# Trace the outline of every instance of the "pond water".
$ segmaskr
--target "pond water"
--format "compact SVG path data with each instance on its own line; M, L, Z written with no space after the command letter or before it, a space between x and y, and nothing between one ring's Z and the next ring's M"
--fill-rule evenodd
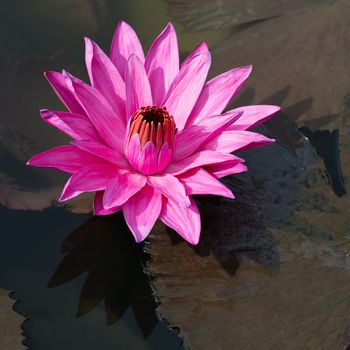
M350 168L349 148L350 106L350 33L349 29L350 1L269 1L245 1L187 0L48 0L2 0L0 6L0 175L0 216L1 220L0 269L0 288L12 291L11 295L17 302L13 309L27 318L23 324L24 343L30 350L133 349L207 349L345 349L350 343L349 271L350 229L350 206L347 190ZM86 196L72 201L64 207L56 203L66 176L53 171L25 167L25 163L34 154L67 142L67 138L41 121L38 112L40 108L63 109L42 75L44 71L65 69L85 80L83 36L89 36L107 50L117 22L122 18L135 28L146 49L170 19L175 23L182 57L201 40L205 40L213 50L212 76L236 66L254 64L253 76L233 104L240 105L264 103L282 105L283 111L259 130L275 138L278 143L268 148L244 152L250 172L224 180L237 196L235 202L203 197L199 202L204 224L202 241L195 250L177 239L160 225L155 228L146 247L134 243L120 215L94 219L89 213L91 198Z

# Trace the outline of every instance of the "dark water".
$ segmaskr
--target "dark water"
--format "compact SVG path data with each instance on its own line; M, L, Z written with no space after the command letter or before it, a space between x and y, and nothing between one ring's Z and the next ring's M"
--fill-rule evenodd
M349 75L350 39L345 30L337 40L342 43L342 50L325 34L338 27L327 16L328 26L322 26L329 3L324 1L287 1L280 9L275 2L252 2L252 10L246 11L245 1L210 1L190 0L191 9L182 1L100 0L0 0L0 183L0 287L12 291L11 295L17 302L14 309L28 318L23 324L24 343L30 350L121 349L184 349L177 329L171 330L156 312L157 303L144 268L149 258L143 253L143 246L134 243L120 215L93 219L88 213L88 199L76 200L66 207L59 207L56 201L66 176L48 170L28 168L24 164L33 154L67 142L67 138L41 121L38 112L40 108L62 109L61 105L41 74L45 71L65 69L85 79L83 36L89 36L107 50L117 22L122 18L134 26L146 48L169 20L175 20L182 56L201 40L205 39L214 50L213 74L235 66L255 63L257 71L248 87L238 98L237 105L267 103L283 105L283 112L272 122L266 123L264 131L276 138L279 146L288 154L282 162L278 155L268 159L281 161L276 178L281 181L276 187L282 204L284 196L296 197L297 208L315 215L312 220L307 217L299 221L276 204L266 206L267 226L277 220L281 228L287 221L284 249L271 233L275 258L296 253L289 247L296 242L311 256L320 255L321 265L347 271L350 233L347 191L350 165L349 156ZM326 49L314 38L304 50L302 33L298 38L293 32L287 39L282 34L297 26L308 33L307 23L313 23L312 32L328 38ZM311 165L300 161L300 149L315 149L317 168L316 181L309 174L305 180L299 175ZM257 180L237 188L248 196L265 181L274 186L264 173L260 157ZM296 193L283 183L285 175L294 183L301 177L304 187ZM323 75L330 59L341 74L332 73L335 81ZM331 273L326 268L324 273L307 275L306 279L321 281L324 275L330 280ZM350 343L350 336L343 331L343 348ZM235 273L239 266L238 259L228 262ZM237 247L249 257L240 239L237 235ZM333 263L341 253L347 257L341 264ZM296 63L290 52L298 52L302 58ZM250 206L241 216L255 216ZM349 329L348 322L339 321L339 328ZM319 52L316 61L307 61L314 52ZM342 275L337 281L337 289L345 281ZM325 212L333 226L322 220ZM255 204L260 205L259 198L252 197ZM312 11L320 6L322 13ZM340 11L334 18L342 18ZM281 50L286 56L277 56ZM265 68L269 76L261 73Z
M65 349L182 349L182 342L176 330L170 330L165 321L160 321L155 309L156 302L143 268L147 258L142 254L142 246L135 244L120 217L104 218L93 218L85 214L73 214L69 209L59 208L54 204L65 177L53 171L38 171L25 166L26 160L37 152L67 141L63 136L41 122L38 110L46 107L63 109L41 74L47 70L64 68L85 78L83 36L89 36L100 43L107 51L117 22L123 18L134 25L145 45L148 46L157 33L161 31L168 21L163 4L159 11L159 1L151 1L145 10L143 2L74 0L56 1L5 1L0 2L0 34L3 45L0 50L0 69L1 111L0 134L0 202L1 233L0 256L0 287L13 292L11 296L18 301L13 309L28 318L23 324L24 344L32 350ZM141 7L149 15L158 8L158 15L146 18L139 12ZM86 212L78 203L73 211Z

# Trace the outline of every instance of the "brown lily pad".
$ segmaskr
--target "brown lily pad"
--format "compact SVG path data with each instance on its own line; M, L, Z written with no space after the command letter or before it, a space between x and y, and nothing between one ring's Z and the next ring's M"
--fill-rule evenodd
M21 335L21 325L24 320L24 318L15 312L12 307L15 302L9 296L7 291L0 289L0 311L1 309L0 318L0 348L8 350L24 350L24 346L22 344L23 337Z
M153 277L152 283L160 302L160 314L172 325L179 327L185 342L190 349L259 349L263 350L286 349L343 349L350 344L350 307L349 302L350 278L349 243L350 211L348 194L338 198L332 190L323 165L313 148L299 135L299 146L293 152L276 144L260 150L249 151L244 154L248 164L248 173L226 178L226 182L237 196L234 201L211 197L198 199L202 216L202 237L198 247L191 247L159 224L151 235L149 249L152 258L147 269ZM345 182L350 174L348 141L341 137L341 144ZM281 138L291 130L276 128ZM349 132L349 125L344 123L340 133Z
M175 0L168 0L170 14L190 31L203 30L214 30L230 25L233 34L214 48L212 76L233 67L253 64L254 68L241 100L243 104L267 102L281 105L284 109L288 109L288 117L300 125L306 126L313 130L337 129L339 125L339 117L349 105L350 87L349 82L350 36L347 23L350 15L349 1L331 1L327 0L313 1L211 1L193 0L189 1ZM251 25L239 28L231 26L239 23L256 21L263 19L268 19ZM297 103L309 104L311 108L303 111L303 105L296 106ZM284 95L270 96L277 92L284 92ZM291 106L298 107L289 110Z
M301 111L297 108L288 111L288 117L299 125L305 125L313 130L322 129L335 129L339 127L339 118L349 105L349 99L350 87L349 83L350 67L348 63L350 58L350 34L346 24L350 14L350 8L347 2L334 2L327 4L317 4L270 20L259 23L233 35L214 49L214 73L236 66L253 64L254 70L247 84L249 91L239 102L245 103L249 100L254 103L265 102L279 104L284 108L288 108L308 98L312 106L308 111ZM285 96L277 96L269 98L271 94L278 91L286 91Z

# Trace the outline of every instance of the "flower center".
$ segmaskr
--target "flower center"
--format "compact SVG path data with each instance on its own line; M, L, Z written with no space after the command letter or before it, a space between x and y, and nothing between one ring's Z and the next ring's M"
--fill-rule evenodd
M174 137L176 132L176 128L174 120L165 107L147 106L148 107L143 107L137 111L131 120L128 142L135 133L139 134L141 146L141 149L147 142L151 141L159 152L163 144L167 143L168 147L172 149Z

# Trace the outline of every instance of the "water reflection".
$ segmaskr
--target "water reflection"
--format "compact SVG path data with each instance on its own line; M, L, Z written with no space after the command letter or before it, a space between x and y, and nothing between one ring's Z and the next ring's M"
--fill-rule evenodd
M22 325L25 338L25 345L34 350L61 349L74 350L78 348L89 349L146 349L181 349L181 342L176 333L169 330L164 322L158 322L154 312L154 300L142 270L137 252L140 248L130 241L130 236L123 231L124 226L118 217L96 218L86 221L89 217L72 214L61 208L50 207L42 211L26 211L10 210L0 206L3 238L6 244L0 244L0 275L1 287L13 291L12 296L19 301L15 305L15 310L28 318ZM63 250L67 252L63 260L59 249L64 241ZM46 288L49 281L51 286L58 286L54 288ZM68 231L73 233L66 238ZM76 318L77 314L77 306L80 317ZM102 298L106 304L104 308Z
M142 263L146 258L142 252L142 246L135 243L121 215L116 215L105 217L96 217L87 221L64 240L61 251L67 253L58 266L48 285L51 288L59 286L70 281L86 271L88 274L80 293L80 300L76 315L80 317L89 313L103 301L105 305L107 324L110 325L118 321L130 305L134 313L136 321L145 337L149 336L155 327L158 321L155 313L156 303L147 278L143 273Z

